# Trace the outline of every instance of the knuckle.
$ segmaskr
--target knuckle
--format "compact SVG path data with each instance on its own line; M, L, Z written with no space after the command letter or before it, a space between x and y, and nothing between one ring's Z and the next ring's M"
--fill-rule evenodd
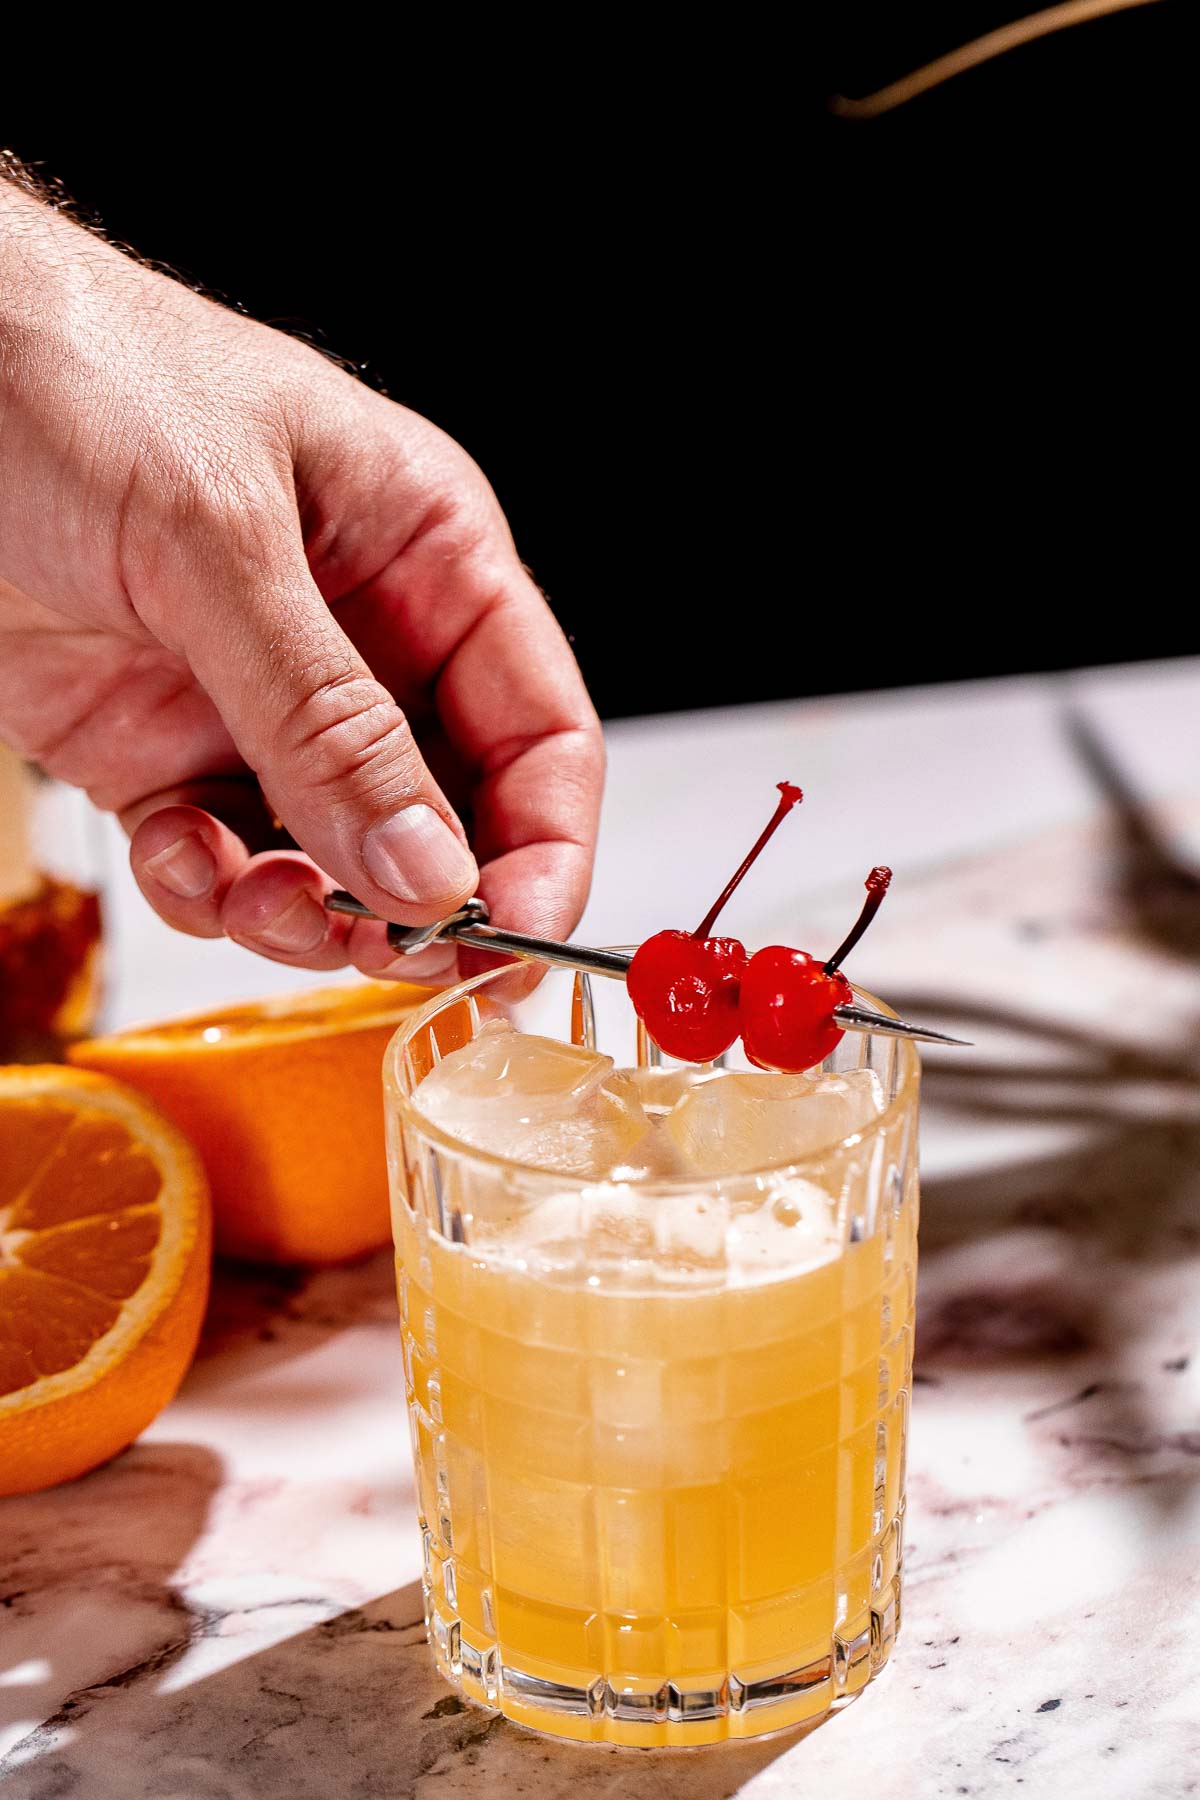
M422 786L423 766L406 719L394 700L368 675L353 669L318 672L313 672L301 681L300 689L282 725L279 740L311 788L349 787L356 800L386 794L390 797L404 796Z
M203 542L214 547L223 560L257 566L277 557L280 529L286 518L286 501L277 477L255 457L239 454L232 448L213 443L192 455L180 492L180 521Z

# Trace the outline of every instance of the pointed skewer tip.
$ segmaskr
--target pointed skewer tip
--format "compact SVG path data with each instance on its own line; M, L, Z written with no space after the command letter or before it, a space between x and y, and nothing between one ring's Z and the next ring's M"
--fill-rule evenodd
M872 1009L855 1005L836 1007L834 1014L835 1022L843 1028L874 1032L880 1035L909 1038L913 1040L959 1047L972 1047L971 1042L907 1021L876 1012Z

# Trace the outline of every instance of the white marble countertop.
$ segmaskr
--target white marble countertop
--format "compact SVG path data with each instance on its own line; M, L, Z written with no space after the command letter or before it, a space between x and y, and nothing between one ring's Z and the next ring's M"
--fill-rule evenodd
M738 857L776 779L801 780L808 797L787 849L746 886L727 922L749 941L823 942L851 917L865 869L885 860L898 880L853 973L916 1017L963 1026L977 1048L926 1059L922 1260L903 1630L892 1666L861 1700L812 1734L710 1752L623 1752L552 1744L461 1706L433 1673L423 1642L412 1484L389 1256L309 1277L223 1269L204 1346L180 1395L136 1446L105 1469L57 1491L0 1505L0 1790L17 1800L409 1800L572 1795L664 1800L1012 1795L1166 1800L1200 1791L1200 773L1200 661L1078 676L781 705L616 724L597 882L584 930L593 941L625 941L686 918ZM112 1022L291 985L297 978L225 945L179 940L155 923L121 873L112 883L119 961ZM1154 802L1152 828L1138 830L1092 778L1065 725L1071 706L1092 721L1137 793Z

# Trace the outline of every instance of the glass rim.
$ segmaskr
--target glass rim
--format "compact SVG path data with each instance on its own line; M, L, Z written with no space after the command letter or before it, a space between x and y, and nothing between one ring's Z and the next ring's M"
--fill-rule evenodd
M716 1175L664 1178L623 1183L557 1171L509 1157L459 1139L428 1118L402 1090L397 1070L398 1058L409 1041L448 1006L466 998L475 990L514 971L511 962L464 980L437 993L399 1025L385 1047L382 1076L387 1097L396 1104L404 1124L418 1130L439 1149L486 1168L517 1174L526 1185L552 1185L556 1190L582 1191L610 1185L631 1187L641 1194L694 1195L700 1186L709 1191L749 1180L791 1177L837 1153L870 1145L910 1103L919 1084L920 1060L916 1044L910 1039L892 1039L902 1063L896 1092L880 1114L861 1131L831 1141L818 1152ZM892 1008L868 990L850 984L857 1000L891 1017L898 1016Z

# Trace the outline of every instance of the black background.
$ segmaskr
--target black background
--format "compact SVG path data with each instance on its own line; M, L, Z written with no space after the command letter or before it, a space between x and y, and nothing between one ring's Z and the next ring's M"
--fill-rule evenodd
M367 379L450 430L487 470L607 716L1194 651L1188 462L1192 437L1181 267L1189 224L1185 4L1161 0L1016 51L871 124L831 116L829 93L861 94L1019 12L1018 6L839 7L835 24L685 18L652 36L637 13L552 14L536 32L464 16L452 36L417 39L406 12L384 29L349 14L329 39L252 60L243 45L206 38L189 58L67 87L35 62L0 131L137 250L354 362Z

